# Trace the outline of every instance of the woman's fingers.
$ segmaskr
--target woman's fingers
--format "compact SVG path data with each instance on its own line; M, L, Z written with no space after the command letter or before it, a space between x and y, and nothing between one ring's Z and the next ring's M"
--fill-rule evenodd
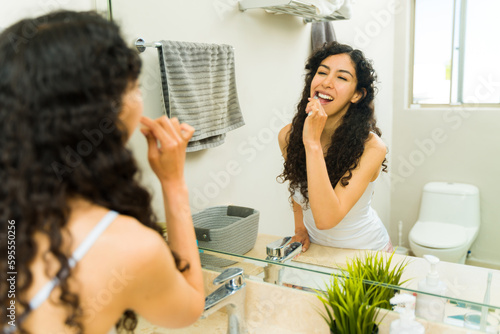
M308 98L309 102L306 107L305 112L310 116L320 113L321 113L322 110L324 112L323 108L322 108L321 104L318 99Z
M164 148L171 147L180 147L184 150L187 145L187 142L191 139L195 129L191 126L185 123L180 124L179 120L176 118L169 119L166 117L161 117L155 120L152 120L146 117L142 117L140 122L148 128L140 131L150 140L147 135L148 133L160 142L160 146Z
M177 117L172 117L174 118L170 118L170 122L171 122L175 129L179 129L180 125L179 121Z
M141 118L140 122L145 126L140 129L140 130L146 138L148 145L149 158L150 157L159 155L158 154L158 147L157 138L154 133L154 127L155 129L154 121L146 117L141 117Z
M149 130L143 130L145 131L140 130L145 136L147 141L148 147L148 155L149 159L156 159L159 155L157 140L154 136Z
M169 140L167 132L165 132L162 126L158 121L159 120L153 120L149 118L142 116L140 122L148 128L151 134L163 144Z
M169 145L176 145L183 144L187 141L185 140L182 134L182 129L180 124L177 118L168 119L165 115L155 120L143 117L140 122L147 126L155 137L159 140L162 147L166 147Z
M184 140L189 141L192 137L195 131L194 127L190 126L189 124L183 123L184 124L180 124L180 126L181 134L184 139Z
M300 242L302 245L302 251L304 252L309 248L310 244L310 240L308 235L307 232L305 233L298 233L293 236L291 240L291 242Z
M158 118L156 121L161 127L164 130L168 137L169 141L161 144L166 144L174 142L176 143L180 143L182 139L181 140L180 133L179 124L177 119L169 119L165 116Z
M307 237L302 243L302 250L303 252L307 251L310 245L310 239Z
M161 182L177 181L183 178L184 161L185 157L187 144L194 132L194 128L186 124L180 124L177 118L170 119L163 117L153 120L146 117L142 117L141 122L146 128L140 131L145 135L148 142L148 159L153 170Z

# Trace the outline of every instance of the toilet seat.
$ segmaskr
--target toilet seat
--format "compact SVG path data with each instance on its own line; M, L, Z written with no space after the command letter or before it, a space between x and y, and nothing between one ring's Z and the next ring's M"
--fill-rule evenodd
M466 229L461 226L438 222L417 222L410 232L410 237L415 243L425 247L439 249L444 249L458 247L467 243L467 236Z

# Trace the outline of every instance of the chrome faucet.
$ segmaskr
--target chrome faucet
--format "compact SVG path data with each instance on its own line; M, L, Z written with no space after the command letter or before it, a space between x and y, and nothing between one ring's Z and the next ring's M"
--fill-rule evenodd
M225 306L228 316L228 334L246 334L247 332L245 317L245 308L246 284L243 277L243 269L239 268L231 268L227 269L214 279L213 284L217 285L225 283L215 291L206 297L204 311L201 318L204 319Z
M266 248L267 260L275 261L280 263L284 263L294 258L301 252L302 248L302 244L299 242L291 242L292 237L289 236L282 239L279 239L267 245Z
M271 261L279 263L284 263L288 262L300 254L302 250L302 244L299 242L291 242L292 237L288 236L277 240L271 243L266 246L267 261ZM282 280L283 272L284 267L277 265L272 264L268 264L264 269L264 281L280 285L282 284Z

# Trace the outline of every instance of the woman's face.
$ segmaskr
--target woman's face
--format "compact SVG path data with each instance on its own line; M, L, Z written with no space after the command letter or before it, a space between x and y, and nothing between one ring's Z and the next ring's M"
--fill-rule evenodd
M138 80L129 84L127 89L123 97L122 105L122 109L119 115L120 120L122 121L125 126L127 133L129 139L130 137L138 125L143 111L143 103L142 94L140 90Z
M318 97L320 102L328 116L332 116L338 114L343 115L348 109L351 104L357 102L362 97L362 93L356 91L357 81L355 69L352 63L350 56L346 54L337 54L325 58L321 63L311 83L310 98Z

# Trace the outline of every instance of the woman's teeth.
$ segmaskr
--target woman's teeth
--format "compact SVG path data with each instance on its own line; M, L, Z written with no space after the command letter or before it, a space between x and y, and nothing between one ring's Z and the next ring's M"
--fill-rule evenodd
M333 98L331 96L320 93L317 93L317 96L323 99L333 101Z

